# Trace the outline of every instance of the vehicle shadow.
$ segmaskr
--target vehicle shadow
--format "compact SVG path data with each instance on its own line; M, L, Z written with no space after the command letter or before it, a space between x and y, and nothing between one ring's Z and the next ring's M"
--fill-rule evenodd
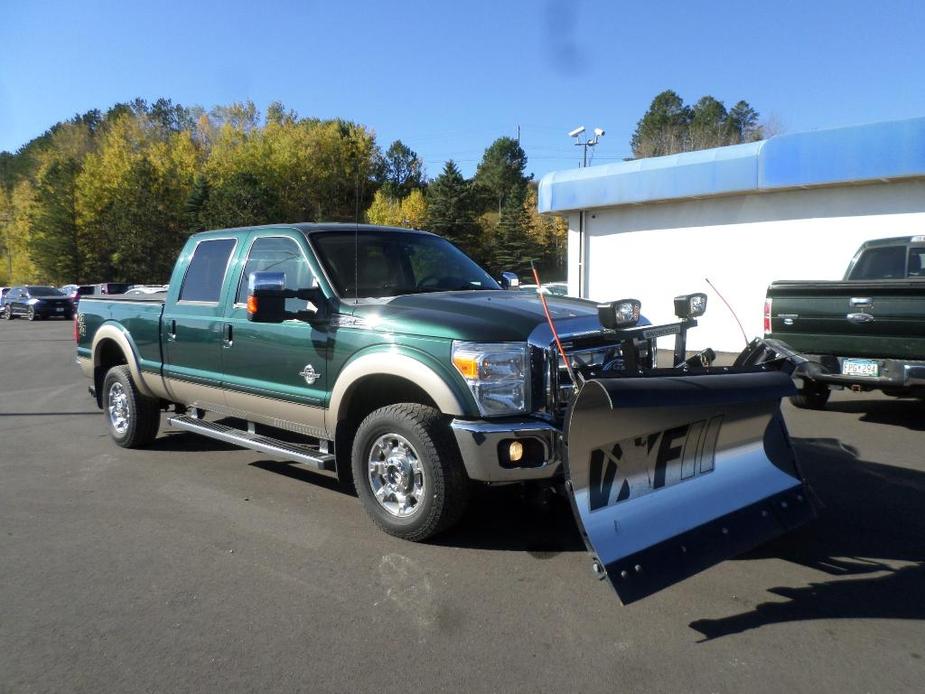
M820 517L813 523L739 558L743 560L776 557L800 564L831 575L834 580L809 583L806 587L770 587L769 592L786 600L757 604L752 610L720 619L699 619L688 626L701 633L706 641L778 623L815 619L860 618L925 619L925 501L925 473L859 459L855 451L834 439L794 438L793 442L802 468L817 497Z
M260 460L248 464L256 468L281 475L289 478L350 496L355 496L354 491L341 484L333 473L316 471L302 466L294 462L283 462L271 460Z
M160 434L146 449L154 451L185 452L193 453L198 452L227 451L242 450L238 447L218 440L205 437L191 432L168 429Z
M489 550L524 551L537 559L547 559L563 552L585 551L585 547L567 499L556 495L544 502L529 494L529 489L517 485L491 488L474 486L468 512L457 527L435 538L431 544L442 546Z
M925 431L925 402L920 400L900 399L870 399L866 400L846 400L830 401L825 408L830 411L853 414L863 414L858 420L862 422L899 426L915 431Z

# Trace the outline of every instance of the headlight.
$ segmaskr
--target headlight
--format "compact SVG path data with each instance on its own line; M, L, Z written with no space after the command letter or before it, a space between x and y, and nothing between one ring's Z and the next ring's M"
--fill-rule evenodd
M454 341L452 352L452 363L465 380L477 403L481 414L487 416L496 416L523 413L527 407L527 382L528 376L526 343L481 343Z

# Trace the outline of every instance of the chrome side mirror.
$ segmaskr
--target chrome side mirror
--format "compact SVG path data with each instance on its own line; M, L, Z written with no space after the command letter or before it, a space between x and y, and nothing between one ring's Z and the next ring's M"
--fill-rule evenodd
M500 284L503 289L510 289L518 287L520 284L519 278L514 272L501 272L501 279Z

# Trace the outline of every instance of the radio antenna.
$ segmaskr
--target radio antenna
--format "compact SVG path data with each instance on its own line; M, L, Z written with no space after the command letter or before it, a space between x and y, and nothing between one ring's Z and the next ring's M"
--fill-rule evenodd
M738 325L740 331L746 346L749 344L748 338L741 322L730 304L708 278L704 278L707 283L719 297L732 315Z
M578 388L580 384L572 367L570 360L563 347L546 301L545 294L541 291L542 286L538 272L532 259L530 263L531 268L537 288L537 293L540 299L547 322L551 330L553 337L570 378L575 388Z
M360 172L359 159L358 157L355 184L355 218L354 222L355 230L355 238L354 276L354 283L355 305L359 304L358 303L358 235L359 215L360 203L359 199L360 195Z

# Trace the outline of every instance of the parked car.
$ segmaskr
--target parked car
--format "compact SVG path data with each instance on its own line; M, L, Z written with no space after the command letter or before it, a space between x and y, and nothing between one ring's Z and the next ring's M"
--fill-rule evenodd
M539 290L541 292L548 295L559 296L567 296L568 292L568 287L566 282L551 282L542 284ZM516 288L521 291L536 293L537 291L537 284L519 284Z
M5 317L4 310L6 296L13 287L0 287L0 317Z
M155 439L166 407L168 425L336 474L345 485L352 485L373 522L384 531L407 540L423 540L449 528L463 516L472 482L530 484L559 489L570 499L598 576L609 579L624 603L633 601L796 527L815 514L792 455L780 409L780 398L795 392L786 364L771 343L756 340L733 367L711 369L707 351L685 361L686 332L707 307L705 294L675 297L676 322L654 327L640 315L639 301L597 302L504 290L489 274L448 241L428 232L360 225L302 224L225 230L192 234L177 260L167 293L141 301L133 297L83 297L75 327L77 357L113 442L125 448L143 448ZM677 369L654 369L653 340L672 334L676 339Z
M768 286L764 320L766 336L784 341L810 361L801 371L802 389L792 400L797 407L820 409L825 406L832 388L848 388L858 391L882 390L886 395L925 398L925 235L882 239L864 243L851 261L842 281L777 281Z
M94 294L110 295L123 294L133 286L129 283L110 282L95 284L96 290Z
M4 315L7 320L21 316L31 320L56 317L69 319L73 317L73 306L65 294L55 287L39 285L29 285L13 288L8 292L4 308Z
M168 291L169 285L133 285L130 289L125 292L125 296L140 296L164 293Z
M79 300L82 295L94 294L94 289L93 285L87 285L68 284L59 288L68 298L71 301L75 314L79 304Z

